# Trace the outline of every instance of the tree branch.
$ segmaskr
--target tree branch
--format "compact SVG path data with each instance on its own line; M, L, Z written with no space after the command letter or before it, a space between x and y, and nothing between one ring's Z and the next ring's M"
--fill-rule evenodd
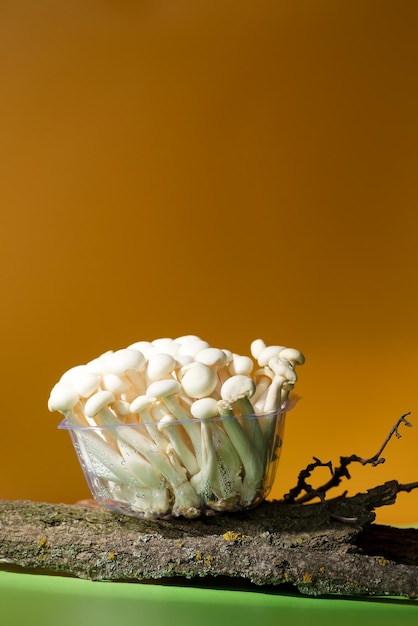
M68 575L95 580L158 581L185 585L189 580L213 586L255 585L270 589L295 588L304 594L387 595L414 598L418 596L418 529L390 529L390 542L380 526L373 525L375 507L393 504L399 491L412 491L418 483L403 485L391 481L364 493L348 498L336 498L327 502L328 515L321 503L287 505L283 502L265 502L250 511L191 520L179 518L150 521L103 511L98 507L78 506L17 501L0 501L0 568ZM355 517L355 524L336 521Z

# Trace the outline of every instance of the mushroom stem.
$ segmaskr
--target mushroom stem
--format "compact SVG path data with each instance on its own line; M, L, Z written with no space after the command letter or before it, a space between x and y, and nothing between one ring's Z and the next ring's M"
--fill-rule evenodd
M167 413L158 421L158 429L167 436L179 459L186 469L189 475L192 476L199 472L199 466L193 453L187 445L180 431L182 428L182 424L179 424L175 417L171 413Z
M271 358L268 365L274 373L274 377L267 394L264 408L264 412L268 413L273 411L278 412L286 399L291 387L292 389L297 380L297 376L292 366L287 362L276 356ZM285 395L283 395L282 390L285 383Z
M240 477L241 465L240 459L228 437L219 425L219 421L214 419L219 416L217 401L213 398L207 397L195 401L191 408L192 416L200 421L202 437L202 445L204 465L199 475L192 477L197 489L205 495L207 501L211 492L220 500L228 500L240 494L241 481Z
M97 433L86 428L75 431L71 431L72 437L76 439L80 453L90 475L97 476L102 479L123 484L127 479L127 474L122 462L121 456L100 437Z
M267 419L264 423L263 433L265 445L265 449L268 455L273 454L276 449L278 444L274 441L274 435L278 423L283 423L284 415L280 413L281 409L297 379L295 371L279 357L275 356L270 360L268 365L275 374L270 386L268 389L264 406L264 412L267 414L272 413L272 416Z
M107 363L108 372L128 379L135 389L137 395L144 393L145 389L145 379L143 375L143 371L146 361L144 356L139 350L132 348L125 348L116 351L107 357Z
M189 413L180 405L175 396L181 391L181 384L172 378L171 380L164 380L156 381L149 386L146 393L147 397L152 401L156 399L160 399L164 403L168 410L177 420L181 421L183 426L187 433L194 448L196 459L201 468L202 454L200 436L200 428L192 419Z
M140 418L140 422L145 428L149 436L162 451L166 450L168 443L167 438L158 430L158 426L154 419L150 408L152 404L145 394L137 397L130 403L130 410L132 414L138 414Z
M134 449L131 445L120 439L118 445L128 471L134 477L136 482L143 488L161 489L162 485L164 484L164 480L160 472L148 461Z
M243 465L244 471L242 499L244 505L248 505L256 498L262 483L264 472L263 457L257 449L253 449L252 443L236 417L229 403L223 399L217 402L219 414L223 419L222 424L224 429L240 457Z
M253 417L249 417L249 419L244 419L246 416L253 416L255 412L250 399L254 394L256 387L253 379L246 375L235 375L227 379L221 388L221 398L231 405L238 404L243 419L242 423L243 427L246 431L251 442L253 442L255 448L261 452L263 441L262 433L257 419Z
M184 469L181 471L174 469L169 460L161 449L152 441L145 436L138 432L136 425L121 424L107 406L107 403L114 401L114 396L109 392L101 391L90 397L86 403L85 407L85 411L90 417L94 417L98 416L102 424L112 426L118 425L121 427L113 429L112 434L115 438L119 437L125 442L129 444L138 452L143 456L156 468L172 486L173 490L183 484L186 479L186 473ZM190 506L198 506L198 501L195 492L190 487Z
M256 390L251 400L254 407L255 413L264 413L264 405L267 391L274 377L274 372L266 366L256 371L254 375L254 380L256 384Z
M135 488L124 489L122 492L125 496L126 502L128 504L129 508L140 513L143 518L148 519L168 514L169 513L171 504L169 491L166 489L156 489L136 486ZM119 494L115 494L117 499L119 500Z
M62 380L55 384L50 393L48 401L48 408L51 412L56 411L60 412L72 426L89 426L89 423L81 409L80 398L79 394L72 383Z
M213 444L210 425L204 420L201 423L201 436L202 462L200 471L191 478L191 483L195 490L203 497L205 502L212 500L212 494L217 498L223 497L219 482L217 459Z

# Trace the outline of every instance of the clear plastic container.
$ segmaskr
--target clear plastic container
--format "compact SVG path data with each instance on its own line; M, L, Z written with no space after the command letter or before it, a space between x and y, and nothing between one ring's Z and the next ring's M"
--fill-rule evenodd
M271 490L281 451L286 412L213 418L205 420L192 419L185 421L172 420L168 423L144 423L84 426L72 424L66 418L58 427L68 430L93 497L105 509L149 519L183 516L189 518L243 510L254 507L263 501Z

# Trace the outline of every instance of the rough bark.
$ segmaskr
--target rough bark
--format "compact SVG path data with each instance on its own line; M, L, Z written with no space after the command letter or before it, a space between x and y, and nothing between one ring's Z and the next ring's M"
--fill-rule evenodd
M269 589L297 588L302 594L315 595L341 594L348 595L387 595L414 598L418 597L418 529L402 529L374 524L374 508L393 503L401 487L395 480L360 494L328 501L326 507L322 503L308 504L287 504L283 502L266 502L250 511L191 520L177 518L166 520L144 520L102 510L98 507L18 501L0 501L0 568L59 574L95 580L140 581L221 586L262 586Z

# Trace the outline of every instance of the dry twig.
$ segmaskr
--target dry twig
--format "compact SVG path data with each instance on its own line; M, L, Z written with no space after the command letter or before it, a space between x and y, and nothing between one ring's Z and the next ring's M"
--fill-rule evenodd
M319 498L322 503L325 504L325 495L331 488L339 486L344 478L348 479L352 478L347 467L354 462L360 463L362 466L369 464L376 466L385 462L385 459L382 454L392 437L400 438L399 428L401 424L411 428L413 424L406 419L410 412L407 412L401 416L393 426L378 451L371 458L363 458L357 455L345 456L340 456L340 465L334 469L331 461L325 463L321 462L318 458L314 457L314 462L309 464L306 468L299 473L297 485L284 495L284 502L291 504L298 503L300 504L309 502L315 498ZM315 488L306 481L317 467L328 467L332 477L324 484ZM410 483L410 485L404 485L403 491L410 491L415 488L416 483ZM355 522L355 519L345 518L339 521L351 522ZM299 495L304 491L305 495Z

